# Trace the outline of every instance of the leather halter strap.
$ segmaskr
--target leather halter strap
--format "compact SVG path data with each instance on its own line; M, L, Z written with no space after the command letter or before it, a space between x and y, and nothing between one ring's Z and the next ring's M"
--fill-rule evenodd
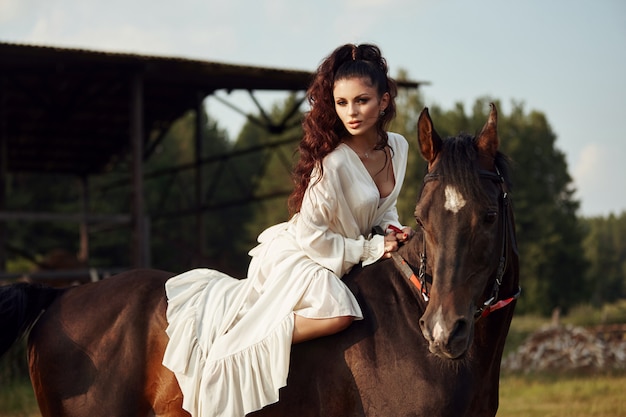
M401 255L396 252L391 252L391 256L396 266L409 281L416 287L418 291L423 297L424 301L429 302L429 296L424 277L418 278L413 271L406 261Z
M490 297L484 302L482 307L477 309L475 316L475 321L485 317L492 312L507 306L520 297L521 293L521 287L518 287L518 291L513 295L504 299L498 300L500 287L507 265L507 251L509 242L512 242L514 234L513 229L513 225L510 218L509 211L510 211L508 194L505 189L505 181L496 165L495 173L488 171L480 170L480 176L491 180L500 184L501 188L502 234L501 254L495 280Z

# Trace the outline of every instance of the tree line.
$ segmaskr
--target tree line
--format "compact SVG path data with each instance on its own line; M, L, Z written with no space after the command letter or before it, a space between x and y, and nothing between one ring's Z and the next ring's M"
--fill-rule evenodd
M291 186L289 172L302 131L297 121L303 115L287 113L297 98L291 95L284 103L275 103L269 116L281 121L286 115L292 119L291 127L279 133L271 133L254 122L247 122L233 141L209 114L201 114L203 145L199 156L193 144L196 114L188 113L177 121L145 165L147 176L145 183L145 206L150 219L152 266L176 272L199 266L215 268L239 277L245 276L248 260L247 253L255 244L258 233L268 226L287 219L286 198ZM502 150L512 161L514 187L511 193L515 211L523 293L517 311L547 315L557 308L565 311L580 304L602 305L626 297L626 212L605 217L583 218L578 215L579 203L574 196L575 190L563 152L556 147L556 137L545 114L535 110L527 111L523 103L513 102L507 115L497 99L485 97L476 100L469 111L460 103L448 110L434 104L429 110L441 136L450 136L460 132L477 133L487 119L489 101L495 101L500 110L498 124ZM26 271L41 263L53 249L62 248L71 253L79 251L76 224L9 222L7 249L9 256L8 271ZM7 210L32 211L31 202L35 201L47 211L78 212L80 207L79 187L68 187L68 178L13 173L8 180ZM417 152L416 123L425 101L419 92L401 90L398 99L398 115L390 129L404 135L410 143L409 164L398 207L402 222L414 227L413 210L426 166ZM105 173L88 179L90 192L89 211L96 213L127 213L130 202L127 161L120 160ZM89 267L125 266L129 264L129 229L121 226L91 225L90 230ZM203 167L202 205L198 207L197 192L193 187L195 172L192 168L175 172L167 168L178 165L192 166L197 159L209 161Z

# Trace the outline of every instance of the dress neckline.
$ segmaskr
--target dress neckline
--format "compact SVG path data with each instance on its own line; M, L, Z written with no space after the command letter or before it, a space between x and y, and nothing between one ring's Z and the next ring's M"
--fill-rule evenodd
M392 189L388 195L382 196L378 187L374 179L370 174L358 153L353 149L346 143L342 141L340 145L347 149L350 154L358 161L358 164L365 175L368 177L372 184L377 190L379 195L380 200L380 205L382 205L386 199L394 193L398 184L396 180L396 171L395 160L393 152L390 152L392 173L394 180L394 185ZM389 147L393 150L390 143ZM389 137L392 136L388 133Z

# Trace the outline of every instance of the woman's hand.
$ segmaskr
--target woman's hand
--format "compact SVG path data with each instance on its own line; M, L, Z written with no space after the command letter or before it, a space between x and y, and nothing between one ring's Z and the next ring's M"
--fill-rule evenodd
M415 233L413 229L409 227L404 227L403 229L399 229L396 227L389 227L390 232L385 235L384 244L384 253L383 257L387 258L391 257L391 252L397 251L400 244L406 243Z
M403 228L400 232L396 232L395 235L399 243L405 243L411 239L415 233L415 232L412 228L407 226Z
M383 258L390 258L391 256L391 252L397 251L399 246L399 243L395 232L392 232L384 236L384 251Z

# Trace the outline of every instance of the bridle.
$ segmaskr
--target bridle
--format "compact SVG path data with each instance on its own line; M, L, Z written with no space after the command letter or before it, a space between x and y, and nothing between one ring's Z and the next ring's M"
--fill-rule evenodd
M510 213L510 202L505 186L505 180L496 166L496 172L484 170L479 170L479 176L485 179L491 180L500 185L501 191L500 196L502 241L498 267L490 295L482 305L476 308L475 319L476 321L487 316L494 311L504 308L520 297L522 287L518 287L517 293L502 299L498 299L508 260L507 255L509 244L515 245L513 225ZM422 250L420 254L420 261L417 276L402 256L397 252L392 252L391 256L396 266L400 271L417 289L427 303L430 297L426 282L427 278L426 269L427 262L425 233L422 233ZM424 176L423 184L439 179L439 174L429 173Z

